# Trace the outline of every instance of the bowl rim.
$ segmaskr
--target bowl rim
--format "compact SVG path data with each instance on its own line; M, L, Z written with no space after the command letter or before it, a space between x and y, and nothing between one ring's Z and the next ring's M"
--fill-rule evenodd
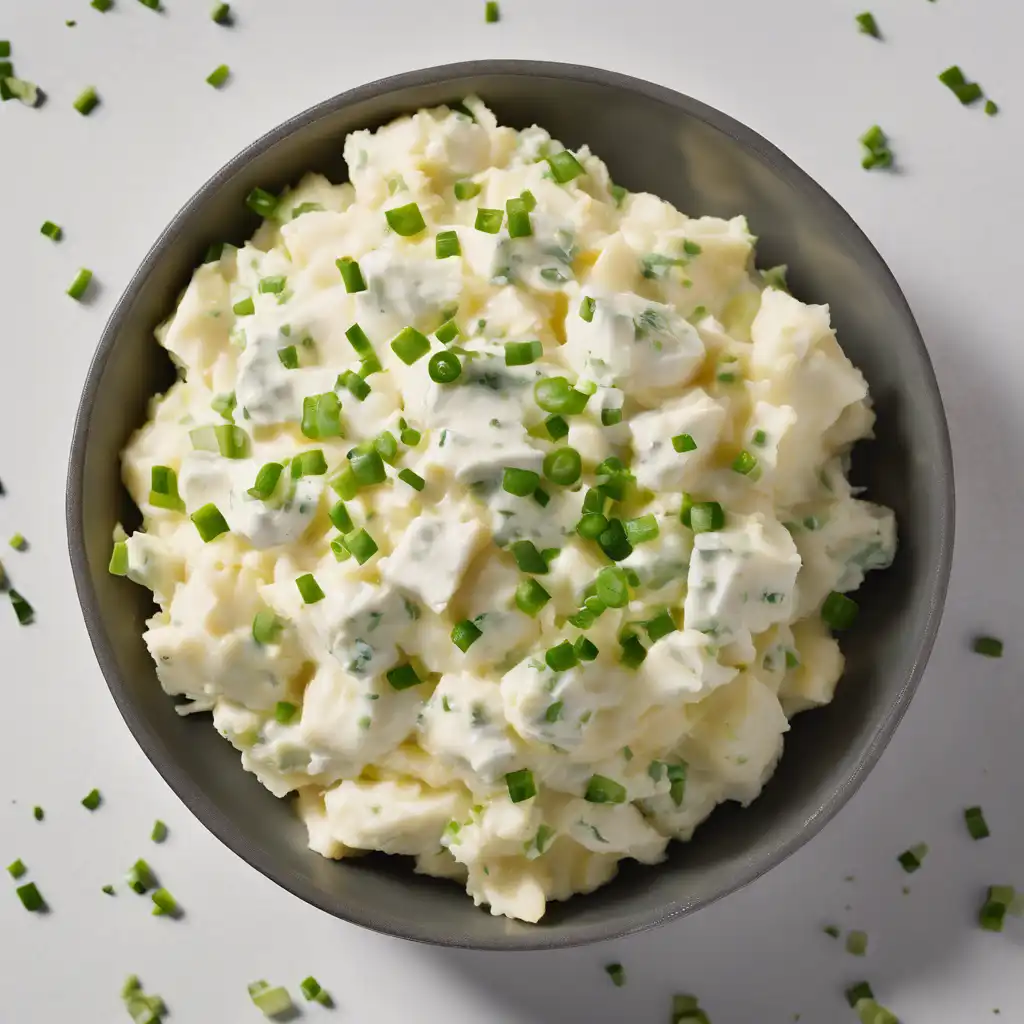
M952 453L949 430L934 369L912 311L887 263L845 209L776 146L731 116L676 90L612 71L571 63L510 59L488 59L439 65L376 79L315 104L262 135L214 173L180 209L149 250L110 314L89 367L73 428L66 487L66 527L75 586L95 655L117 708L139 746L165 782L207 830L261 874L309 904L344 921L388 935L439 946L487 950L533 950L571 947L619 937L659 926L700 909L752 883L808 843L850 799L879 758L901 720L920 681L938 632L951 570L955 511ZM430 926L411 918L400 927L381 926L372 915L332 905L304 876L280 870L271 856L249 842L180 767L136 707L120 675L90 576L84 531L83 484L90 425L100 381L115 340L152 269L177 238L197 204L216 191L252 159L304 127L347 106L407 88L435 85L466 78L501 75L512 77L546 77L625 90L651 102L669 106L719 132L753 154L822 211L831 229L855 243L869 260L878 285L905 318L922 370L923 401L939 429L940 460L931 470L939 479L942 504L936 511L939 555L930 574L927 614L910 669L897 695L880 717L865 752L840 785L806 815L801 826L744 866L721 891L670 904L655 912L639 912L610 928L590 922L570 936L546 932L542 922L522 933L479 940L432 935Z

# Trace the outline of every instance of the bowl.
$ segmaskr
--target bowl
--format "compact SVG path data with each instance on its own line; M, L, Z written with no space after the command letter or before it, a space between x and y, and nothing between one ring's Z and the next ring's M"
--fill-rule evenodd
M876 762L911 700L936 634L950 570L954 505L950 444L937 384L921 336L900 289L878 253L839 205L778 150L742 124L691 98L642 81L592 68L524 61L480 61L416 71L353 89L302 113L254 143L208 181L174 219L151 250L110 317L87 377L72 441L67 492L67 522L74 575L89 635L114 700L138 742L162 776L202 823L249 864L300 898L344 920L392 935L443 945L506 950L573 946L641 930L692 912L754 880L806 843L846 802ZM877 441L857 447L853 479L896 512L902 545L890 571L872 574L861 593L862 615L843 641L848 667L833 704L795 719L778 772L749 809L727 804L715 811L689 844L671 844L668 860L657 868L626 865L613 883L589 895L553 904L539 926L510 921L479 910L457 885L413 874L411 860L375 854L344 862L329 861L306 849L305 830L289 801L276 799L240 767L238 753L212 729L207 716L179 717L161 689L141 634L153 607L148 591L107 573L113 526L140 522L120 479L119 452L145 418L148 399L173 381L171 362L153 338L211 241L245 241L259 224L243 200L254 186L281 188L311 169L343 181L342 138L353 129L375 127L416 108L460 100L471 92L484 98L502 122L519 128L537 122L572 148L587 142L608 164L614 180L632 190L653 192L692 214L748 215L763 266L788 263L793 292L807 302L829 302L841 344L869 381L877 412Z

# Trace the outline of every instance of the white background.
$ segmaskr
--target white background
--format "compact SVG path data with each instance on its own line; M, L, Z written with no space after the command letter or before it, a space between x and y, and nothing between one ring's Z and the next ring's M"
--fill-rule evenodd
M12 39L17 71L43 85L51 101L38 111L11 102L0 108L0 481L0 538L22 530L32 550L2 556L17 585L37 607L37 624L25 630L0 606L0 865L21 856L53 908L49 916L27 915L0 876L0 1019L10 1024L127 1021L117 993L129 971L166 997L179 1024L230 1024L261 1019L246 995L246 982L262 977L292 986L312 972L336 995L336 1015L313 1006L302 1018L372 1023L666 1022L671 992L695 990L715 1024L853 1021L841 990L864 976L906 1024L1024 1019L1020 920L1000 936L979 931L974 918L988 883L1024 882L1024 817L1021 813L1022 462L1024 433L1021 257L1024 6L1005 0L872 0L885 42L858 35L853 19L863 0L503 0L503 22L485 25L482 0L237 0L237 26L224 29L208 20L212 0L167 0L163 16L127 0L104 16L80 0L1 0L0 39ZM816 840L754 886L676 925L609 945L551 954L477 954L420 947L355 929L300 903L249 868L194 822L140 753L115 709L91 654L75 597L65 549L63 483L73 414L93 349L113 302L163 226L206 178L256 136L316 101L373 78L428 65L484 57L545 58L609 67L688 92L753 126L794 158L853 214L887 259L910 299L936 366L953 433L959 514L952 587L940 638L919 693L890 748L856 798ZM142 900L99 892L139 856L147 856L189 912L181 922L153 918ZM934 76L957 62L1003 106L998 118L962 108ZM900 173L865 173L856 138L876 120L890 134ZM869 931L869 955L858 961L821 931L828 922ZM74 304L63 292L82 264L94 269L99 287L88 305ZM970 637L979 629L1007 639L1007 656L997 663L969 653ZM983 803L994 836L974 844L962 828L961 809ZM924 868L911 878L901 872L895 854L921 840L932 846ZM77 115L71 101L93 83L104 101L89 119ZM230 86L216 93L203 80L222 61L234 69ZM628 986L614 990L601 969L615 959L628 968ZM47 217L65 226L66 240L56 247L38 232ZM172 837L160 848L147 838L156 816L169 822ZM94 785L106 795L103 809L90 815L78 801ZM36 803L46 807L45 823L31 819Z

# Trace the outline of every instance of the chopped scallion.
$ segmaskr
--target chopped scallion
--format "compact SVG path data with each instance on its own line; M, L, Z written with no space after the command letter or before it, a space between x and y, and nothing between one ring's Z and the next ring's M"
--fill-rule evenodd
M400 359L407 365L412 365L430 351L430 342L422 333L410 326L403 329L391 342L391 348Z
M505 779L511 803L519 803L536 796L537 790L532 772L527 768L505 774Z
M377 544L366 530L361 528L353 533L345 536L344 541L346 546L359 564L363 565L379 550Z
M11 878L16 880L21 878L27 873L27 869L23 862L19 859L17 859L7 867L7 871Z
M275 462L264 464L258 472L254 486L248 489L247 493L254 498L265 501L273 495L283 472L283 465Z
M550 595L533 576L521 581L517 587L515 594L515 602L518 608L531 617L535 617L543 607L550 599Z
M845 945L846 951L852 955L859 956L864 956L867 950L868 940L868 936L864 931L858 930L850 930L847 935Z
M500 10L498 0L486 0L485 7L485 23L497 23L500 19Z
M504 346L506 366L518 366L531 364L541 357L544 348L539 340L520 342L506 342Z
M696 443L691 435L686 433L683 433L672 437L672 443L674 450L678 453L685 453L693 451L697 449Z
M83 90L75 100L73 104L74 108L84 116L88 116L100 102L98 95L94 87L90 86Z
M833 630L843 630L848 628L852 625L858 614L859 608L856 602L840 592L833 591L826 598L822 606L821 613L822 618Z
M991 833L987 824L980 806L976 806L965 809L964 816L967 829L972 838L976 841L989 837Z
M534 471L518 468L508 467L503 470L502 486L504 491L513 495L521 497L527 497L532 495L540 483L540 475Z
M928 844L920 843L902 852L897 859L904 871L908 873L914 873L922 866L923 860L928 852Z
M529 540L519 540L511 543L509 549L521 571L535 575L547 574L549 570L548 564L533 542Z
M211 13L211 19L216 23L222 25L228 25L231 21L231 11L229 3L218 3L213 9Z
M613 963L605 966L605 970L611 980L616 987L623 987L626 982L626 973L621 963Z
M584 169L575 156L568 149L546 156L553 177L559 184L564 184L584 173Z
M29 883L19 887L15 891L24 908L30 912L38 912L45 908L45 901L34 883Z
M456 199L460 201L465 201L474 198L480 193L482 186L475 182L467 180L455 182L454 189L454 194Z
M415 202L385 211L385 216L388 224L395 233L403 237L412 237L425 229L426 223L418 206Z
M405 468L400 471L397 475L398 478L417 491L422 491L425 486L425 480L411 469Z
M393 689L400 691L419 685L421 681L414 667L410 663L405 663L386 671L386 678Z
M151 897L154 907L152 912L154 916L168 916L174 918L182 917L182 911L179 904L166 888L159 888L152 893Z
M255 642L261 646L275 643L280 633L284 629L284 624L270 609L263 609L255 614L252 625L252 635Z
M627 794L626 788L620 783L605 776L594 774L590 778L583 797L587 802L603 804L621 804L626 802Z
M435 256L439 260L461 255L461 248L456 230L447 230L438 233L435 240Z
M265 219L272 217L277 210L279 203L278 197L263 188L255 187L247 196L245 202L249 209Z
M40 230L43 235L54 241L60 241L62 238L62 228L58 225L51 221L47 220L43 224Z
M90 811L95 811L102 804L102 797L100 791L94 788L81 800L81 805Z
M87 268L81 268L77 273L72 283L67 290L67 295L79 302L84 296L92 280L93 276L92 271Z
M647 651L637 636L625 636L621 642L620 663L631 669L637 669L647 657Z
M479 628L473 621L466 619L456 624L451 633L451 638L454 644L464 653L482 636L482 632Z
M230 75L230 67L225 64L221 64L212 71L206 78L206 82L214 88L221 88L226 82Z
M296 585L303 599L304 603L309 604L317 603L325 598L325 594L312 574L307 573L300 576L296 579Z
M869 12L864 12L855 16L855 20L859 27L860 32L871 36L877 39L882 37L874 16Z
M497 234L500 230L504 217L504 212L500 210L481 208L477 210L474 226L478 230L486 233Z
M432 355L428 363L428 374L431 380L439 384L449 384L455 382L462 374L462 365L459 359L452 351L441 351Z
M992 658L1001 658L1003 653L1004 645L1002 641L996 638L988 636L979 636L974 639L972 648L975 653Z

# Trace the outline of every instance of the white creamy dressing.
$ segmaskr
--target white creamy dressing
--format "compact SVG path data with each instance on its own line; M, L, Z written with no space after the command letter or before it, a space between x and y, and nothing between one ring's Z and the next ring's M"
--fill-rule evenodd
M516 133L470 97L472 117L440 107L346 139L350 185L311 175L287 195L249 243L200 268L159 338L184 372L124 451L124 480L146 520L126 542L127 573L160 603L144 634L162 685L188 711L213 711L214 725L273 794L296 793L312 848L331 858L374 850L416 857L416 870L456 880L493 913L536 922L548 902L605 885L625 857L653 865L725 800L750 803L773 773L792 714L830 702L844 662L820 610L830 594L859 588L867 571L889 566L897 543L892 512L856 497L845 476L850 446L873 428L866 383L836 343L827 311L760 284L745 218L689 218L655 196L614 191L605 166L585 148L575 152L581 173L561 184L548 161L563 149L537 126ZM622 488L600 508L634 537L610 559L602 540L576 532L589 491ZM529 194L531 235L477 230L476 214ZM550 427L534 385L563 376L587 403ZM446 345L462 366L454 384L431 380L429 358L447 347L434 335L450 319L459 329ZM580 453L582 479L567 486L547 477L545 457L566 446ZM390 345L408 327L428 338L430 352L407 366ZM427 227L407 237L389 228L385 213L415 203ZM212 504L229 528L206 544L189 516ZM690 503L719 503L722 522L695 530L680 517ZM153 467L173 471L180 503L150 493ZM521 496L504 488L506 470L535 472L538 491ZM346 333L358 324L381 368L371 373ZM357 260L366 290L348 293L336 262ZM532 362L507 366L505 344L533 343ZM461 254L436 258L435 237L455 231ZM602 577L614 566L622 600L601 602ZM235 427L236 449L209 444L210 430ZM260 492L256 480L271 462L281 467L275 486ZM555 649L587 639L590 644L562 663ZM346 375L362 373L370 393L356 396ZM350 483L363 459L372 478Z

